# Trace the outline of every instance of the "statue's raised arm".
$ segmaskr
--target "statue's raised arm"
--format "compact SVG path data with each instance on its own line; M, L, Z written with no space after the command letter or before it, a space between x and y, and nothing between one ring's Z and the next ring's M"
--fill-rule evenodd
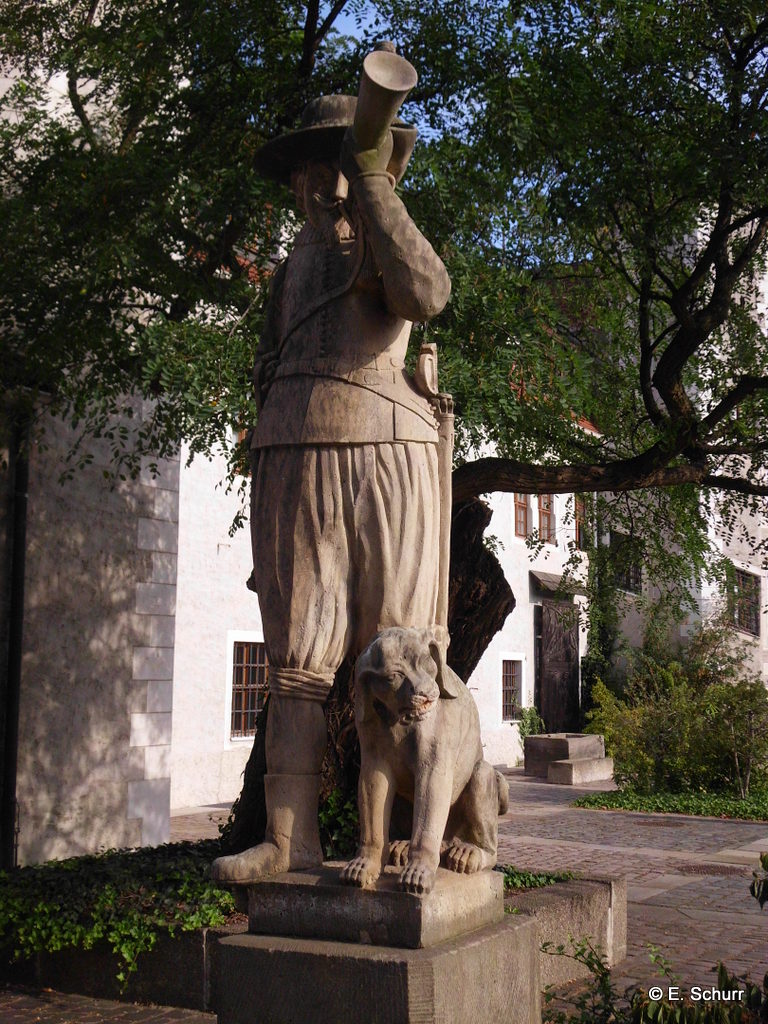
M364 63L359 96L353 125L345 132L341 154L341 170L349 183L354 203L381 278L389 310L408 321L426 321L438 314L447 303L450 292L450 280L442 262L411 219L404 205L393 189L406 166L402 161L410 156L410 132L401 122L394 131L404 131L401 143L396 149L392 125L401 104L418 79L410 63L392 52L381 50L369 54Z

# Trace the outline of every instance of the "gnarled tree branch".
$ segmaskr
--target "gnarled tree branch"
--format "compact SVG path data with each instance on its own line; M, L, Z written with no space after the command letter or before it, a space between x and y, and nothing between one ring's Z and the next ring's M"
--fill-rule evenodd
M768 388L768 376L757 376L743 375L736 383L732 389L709 413L702 421L702 425L710 430L725 417L744 399L758 390Z
M639 302L640 363L639 368L641 392L646 410L652 423L658 425L662 419L662 414L655 399L651 383L652 361L653 348L650 335L650 293L651 283L649 274L644 274L641 282Z
M605 465L577 464L566 466L539 466L510 459L494 457L482 458L458 467L453 474L453 502L457 503L491 492L550 493L597 492L618 492L650 487L667 487L693 483L701 483L706 473L706 467L686 464L678 465L658 464L645 453L640 456Z
M68 73L67 78L68 94L73 111L80 122L82 126L88 142L95 149L98 144L93 128L88 117L77 88L77 75L75 69L71 68Z
M768 485L753 483L744 478L738 478L722 476L718 474L707 474L700 482L703 487L712 488L740 493L745 495L760 496L768 496Z
M316 33L314 46L315 50L321 43L332 26L335 20L346 5L347 0L336 0L328 14L320 26Z

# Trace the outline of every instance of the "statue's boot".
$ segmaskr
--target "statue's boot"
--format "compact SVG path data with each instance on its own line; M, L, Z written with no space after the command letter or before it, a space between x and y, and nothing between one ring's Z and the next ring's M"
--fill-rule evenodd
M216 881L229 884L249 884L267 876L291 870L298 870L320 865L323 860L318 828L318 802L321 778L319 774L267 774L264 778L267 813L267 824L264 842L238 854L218 858L212 863L211 876Z

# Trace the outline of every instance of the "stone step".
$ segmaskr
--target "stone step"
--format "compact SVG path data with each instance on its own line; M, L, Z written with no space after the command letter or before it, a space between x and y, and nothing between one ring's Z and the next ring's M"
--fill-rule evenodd
M613 759L605 757L567 759L551 762L548 767L547 781L551 783L575 786L591 782L609 780L613 777Z
M571 733L552 733L529 736L524 739L524 774L547 778L549 765L555 761L603 758L605 754L604 736L594 734Z
M430 948L402 949L323 940L249 934L221 941L218 947L219 968L215 996L219 1024L339 1024L343 1022L371 1024L476 1024L480 1021L510 1024L537 1024L541 1019L538 928L534 917L510 914L499 922Z

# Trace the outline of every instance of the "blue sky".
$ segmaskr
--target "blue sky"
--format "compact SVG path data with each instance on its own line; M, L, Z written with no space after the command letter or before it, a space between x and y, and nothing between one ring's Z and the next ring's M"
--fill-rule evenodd
M334 26L339 33L358 37L358 32L355 17L349 2L334 22ZM365 12L365 23L369 23L372 21L375 11L366 4L362 7Z

